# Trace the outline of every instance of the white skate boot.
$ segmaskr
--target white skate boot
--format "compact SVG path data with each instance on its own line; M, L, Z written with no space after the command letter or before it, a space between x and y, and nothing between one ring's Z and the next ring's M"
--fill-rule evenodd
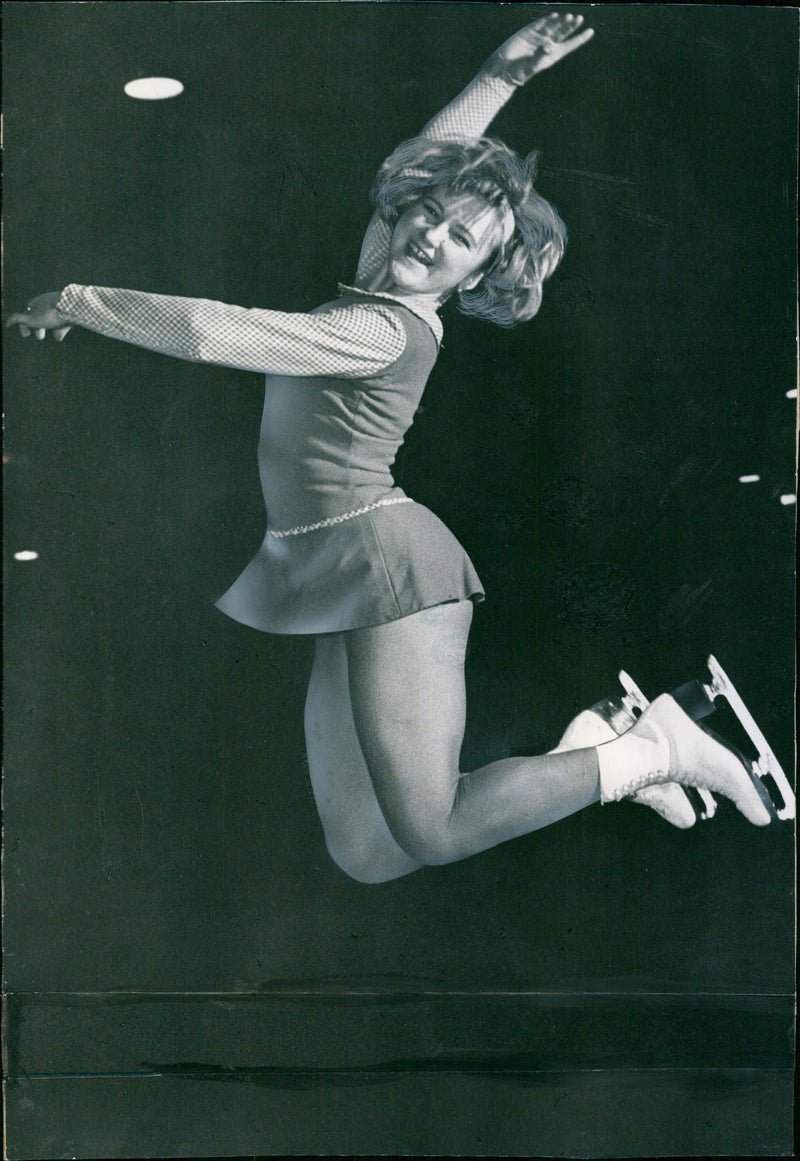
M600 770L601 802L606 803L619 800L654 786L675 783L722 794L731 799L740 811L753 825L768 825L777 814L770 798L752 764L726 744L695 723L680 707L671 695L665 694L657 698L626 733L598 747L597 751Z
M629 689L625 697L606 699L581 712L570 723L558 744L550 753L582 748L597 747L611 741L631 728L637 719L632 710L634 706L644 710L648 704L625 673L620 673L620 679L627 688L626 679L640 697L640 702ZM630 797L632 802L651 808L666 821L680 829L688 829L695 825L697 814L686 792L676 782L644 787ZM700 816L707 818L713 814L717 804L711 799L712 809Z

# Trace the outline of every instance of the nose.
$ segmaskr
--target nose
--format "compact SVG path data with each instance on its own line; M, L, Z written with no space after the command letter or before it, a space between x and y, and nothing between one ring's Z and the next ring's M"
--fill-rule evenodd
M448 227L446 222L442 220L438 222L426 224L423 229L423 236L434 247L438 246L444 239L446 235Z

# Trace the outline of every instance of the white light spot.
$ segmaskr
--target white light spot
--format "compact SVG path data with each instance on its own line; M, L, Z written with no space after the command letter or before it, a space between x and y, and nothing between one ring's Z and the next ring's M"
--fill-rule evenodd
M785 506L793 505L796 504L796 494L785 494L780 496L780 503Z
M38 559L39 554L37 552L29 550L24 550L14 553L14 559L20 561L32 561Z
M164 77L145 77L128 82L124 87L124 91L129 97L140 100L161 100L175 97L184 91L184 85L176 79Z
M760 480L760 476L757 474L752 474L750 475L744 475L739 477L739 482L744 484L757 482Z
M786 397L790 399L797 398L797 388L787 390Z

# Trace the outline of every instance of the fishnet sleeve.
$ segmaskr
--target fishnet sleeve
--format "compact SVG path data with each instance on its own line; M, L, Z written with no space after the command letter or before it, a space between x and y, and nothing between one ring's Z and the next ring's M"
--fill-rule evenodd
M485 71L478 74L468 86L424 127L420 135L438 141L456 138L476 139L484 135L492 121L514 92L516 86ZM387 258L392 229L375 213L368 226L361 249L355 285L366 285L382 268Z
M477 139L485 134L491 123L516 90L515 85L487 71L481 71L465 89L440 112L429 121L420 135L438 141L456 138Z
M239 307L206 300L157 295L129 290L71 285L64 289L56 307L72 322L113 338L184 359L279 375L300 376L330 375L356 379L371 376L394 362L405 348L407 334L391 308L371 303L347 305L320 315L295 314Z

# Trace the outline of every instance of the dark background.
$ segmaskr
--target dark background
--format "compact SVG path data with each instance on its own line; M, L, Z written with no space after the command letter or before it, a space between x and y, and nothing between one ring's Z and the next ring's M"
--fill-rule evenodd
M713 821L682 834L633 804L590 811L464 862L371 888L348 880L327 858L305 770L301 715L311 643L259 634L224 618L212 606L258 547L265 526L254 458L263 386L255 374L177 362L76 329L63 345L6 342L6 987L10 994L10 1156L314 1152L498 1152L609 1156L663 1152L775 1153L791 1148L792 825L753 829L724 802ZM797 11L715 6L599 6L584 10L595 40L515 96L492 129L517 150L542 149L541 188L567 220L572 242L535 321L508 333L445 311L445 345L398 466L398 483L444 518L471 554L489 595L476 617L468 666L470 714L462 767L552 746L574 713L614 691L621 666L652 696L699 675L712 651L731 675L787 770L792 766L794 508L778 500L793 489L795 276ZM112 285L302 312L334 296L336 280L352 281L376 165L461 89L496 45L542 10L531 5L130 3L6 5L6 312L69 282ZM186 92L167 102L130 101L123 83L152 74L179 77Z

